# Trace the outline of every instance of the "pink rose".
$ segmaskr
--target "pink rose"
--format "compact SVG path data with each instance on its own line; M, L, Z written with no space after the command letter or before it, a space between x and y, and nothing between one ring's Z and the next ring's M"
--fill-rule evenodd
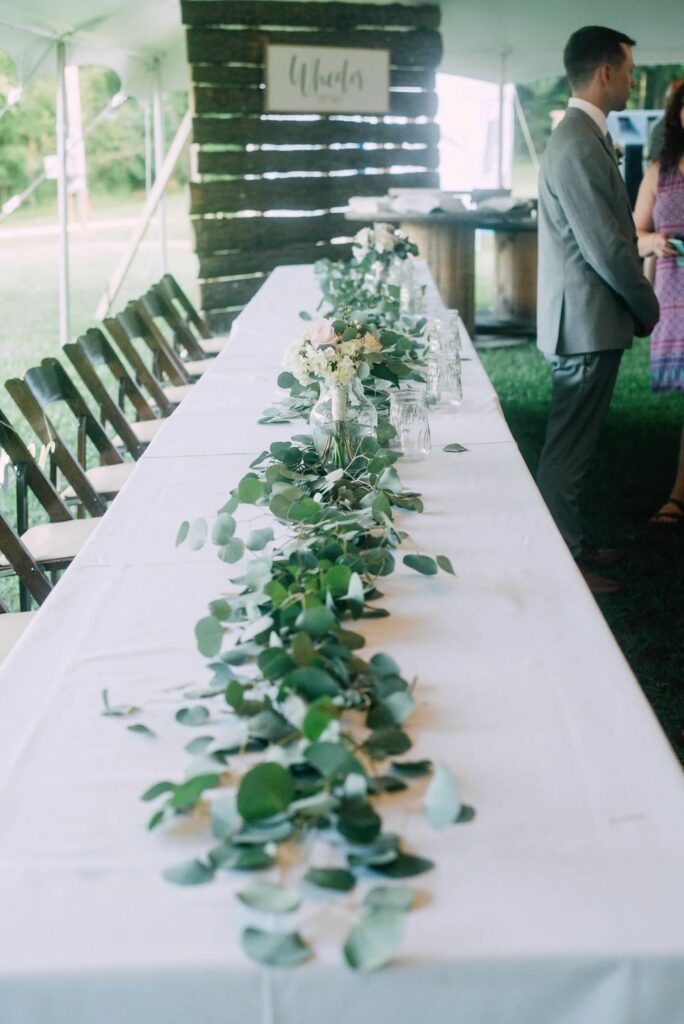
M319 318L311 324L306 333L313 346L318 347L336 345L338 340L331 322L325 318Z

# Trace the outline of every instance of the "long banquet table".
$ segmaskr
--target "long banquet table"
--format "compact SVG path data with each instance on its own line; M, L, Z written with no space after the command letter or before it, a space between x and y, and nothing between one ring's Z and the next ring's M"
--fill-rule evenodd
M187 762L182 746L197 733L173 721L181 686L208 680L205 660L195 650L193 626L240 568L222 564L210 547L198 552L173 547L179 523L218 509L255 454L303 429L298 424L259 425L256 418L273 399L282 350L301 331L300 309L314 310L319 298L311 268L291 267L276 270L234 325L229 345L156 437L95 533L2 668L0 679L0 1024L319 1024L323 1018L334 1024L676 1024L684 1020L684 789L678 764L537 493L478 358L468 343L462 409L432 417L433 452L427 461L399 466L403 481L423 493L426 513L402 518L414 547L450 556L458 576L421 577L402 566L382 583L391 617L362 623L370 651L384 650L398 660L406 677L418 677L418 707L408 724L415 755L448 764L477 815L472 823L435 832L422 815L418 793L390 797L382 813L415 852L433 858L436 868L416 880L421 905L409 914L395 963L374 975L359 975L342 964L339 945L359 908L359 892L309 902L297 922L317 954L308 965L291 970L261 968L244 957L238 933L254 916L233 897L245 879L224 873L210 885L180 888L163 881L162 869L206 850L206 836L193 817L147 833L148 807L138 797L152 782L180 775ZM102 716L102 690L112 703L137 704L156 740L126 730L128 721ZM442 446L456 440L468 448L463 454L445 454Z

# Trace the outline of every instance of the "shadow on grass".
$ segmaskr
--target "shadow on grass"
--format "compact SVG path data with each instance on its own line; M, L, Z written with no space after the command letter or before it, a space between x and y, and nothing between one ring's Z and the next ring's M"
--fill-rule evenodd
M625 355L612 407L586 485L582 504L588 536L595 544L626 545L629 557L611 572L630 586L627 594L598 597L598 604L680 760L684 763L684 530L675 532L649 527L648 519L669 494L674 474L684 406L679 395L654 396L650 391L648 373L648 346L641 342ZM544 438L550 391L550 376L545 362L532 344L514 349L491 350L480 355L498 392L506 418L530 471L534 474Z

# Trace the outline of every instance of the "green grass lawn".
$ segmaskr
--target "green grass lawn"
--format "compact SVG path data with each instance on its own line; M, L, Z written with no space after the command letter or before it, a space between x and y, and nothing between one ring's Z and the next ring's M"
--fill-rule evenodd
M649 384L648 342L640 339L624 356L616 391L597 455L589 475L584 498L587 532L592 543L626 546L630 556L610 573L629 582L627 595L608 595L597 598L602 611L680 759L684 762L684 531L675 535L649 528L646 521L667 497L673 478L684 409L681 395L652 395ZM482 360L499 394L506 418L530 469L534 474L543 441L550 393L550 373L544 360L531 342L524 346L482 352Z

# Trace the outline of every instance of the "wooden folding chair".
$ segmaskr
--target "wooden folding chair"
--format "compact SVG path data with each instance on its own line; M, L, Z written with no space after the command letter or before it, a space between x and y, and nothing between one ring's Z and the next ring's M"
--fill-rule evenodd
M38 604L42 604L52 590L52 584L19 536L4 517L0 513L0 575L16 574L20 581L25 592L31 596ZM6 607L2 605L0 618L4 619L8 613ZM22 612L29 609L23 605L22 598Z
M192 358L199 359L217 355L226 344L227 335L216 337L212 336L205 322L172 276L167 273L153 289L157 295L165 311L165 317L178 340L186 349Z
M138 382L144 386L164 415L168 415L190 392L193 387L181 361L163 336L160 341L157 335L150 335L134 304L130 302L126 308L114 317L105 319L103 324L135 371ZM151 367L147 365L140 351L141 343L150 355Z
M104 426L108 421L117 432L112 442L119 448L125 447L135 459L139 457L162 425L163 420L159 419L108 340L99 328L91 328L74 342L63 345L64 351L99 407L100 421ZM113 397L98 372L102 367L108 370L116 388L118 401ZM129 401L138 419L131 423L124 413L125 401Z
M133 304L144 325L146 333L145 338L148 344L174 355L180 364L188 380L197 380L211 365L213 360L203 352L194 338L189 342L186 334L182 337L170 329L166 316L166 307L155 290L151 289ZM200 352L199 357L195 356L183 361L174 350L173 345L178 342L189 354ZM167 338L164 328L170 333L171 337Z
M68 502L77 502L93 516L103 515L109 501L117 494L128 478L135 465L125 462L56 358L45 358L40 366L29 369L22 379L17 378L7 381L5 386L31 427L50 452L50 475L53 485L57 485L58 470L69 484L61 496ZM76 420L76 454L66 444L47 410L56 402L65 403ZM87 469L87 444L89 440L99 455L100 465Z
M50 572L54 582L57 573L67 567L89 538L99 522L99 518L74 519L52 483L42 471L20 435L13 427L4 412L0 409L0 446L7 454L14 470L16 482L16 535L32 560L45 572ZM16 562L21 567L26 561L21 550L11 549L12 537L8 552L0 545L5 557L0 557L0 574L5 574ZM49 522L29 526L29 497L32 493L47 514ZM24 611L30 606L29 595L35 595L18 569L14 568L20 578L20 606ZM7 529L15 532L6 521Z
M163 417L167 417L179 403L192 389L193 385L189 384L176 385L163 383L155 374L152 368L147 365L136 345L137 334L129 331L127 326L128 318L121 320L122 314L116 317L105 318L103 323L117 347L131 367L135 375L136 384L143 388Z

